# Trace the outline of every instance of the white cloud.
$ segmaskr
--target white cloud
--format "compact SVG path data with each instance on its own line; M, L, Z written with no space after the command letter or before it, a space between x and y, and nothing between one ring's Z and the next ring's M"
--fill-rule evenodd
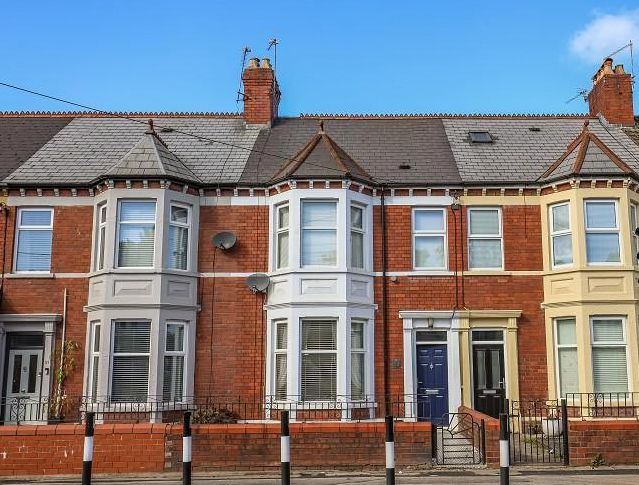
M639 45L639 9L632 11L616 15L610 14L600 14L582 29L575 33L570 42L570 49L572 53L581 59L590 63L597 63L602 61L604 57L626 44L631 40Z

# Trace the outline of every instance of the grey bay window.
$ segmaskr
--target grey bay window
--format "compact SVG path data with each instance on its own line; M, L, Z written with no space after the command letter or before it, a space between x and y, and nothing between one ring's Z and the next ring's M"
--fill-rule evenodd
M276 225L277 229L276 244L276 269L288 268L289 264L289 205L281 205L276 208Z
M141 200L124 200L119 202L118 225L118 240L117 255L118 267L123 268L129 267L136 268L153 267L155 246L155 225L156 205L155 201Z
M302 324L301 355L301 392L303 401L331 401L336 399L337 391L337 341L336 332L337 322L333 320L309 320L303 319Z
M351 267L360 269L364 269L364 252L365 236L364 207L352 203L350 210L351 228L350 235Z
M163 386L163 401L182 401L184 397L185 364L186 360L186 324L181 322L167 322L166 327L164 363Z
M188 255L189 251L189 235L191 223L191 211L189 207L182 205L170 204L170 211L169 234L168 265L168 269L187 270L189 259Z
M114 321L112 364L111 363L111 399L115 402L147 402L149 391L150 347L151 322L137 321Z
M628 379L624 317L592 317L591 322L592 356L593 374L593 384L594 392L601 393L624 393L628 391Z
M88 389L91 397L95 400L98 396L98 382L100 358L101 322L91 322L91 330L89 364L90 367Z
M413 265L415 269L443 270L447 268L446 257L446 230L445 209L441 208L416 208L413 212Z
M351 321L351 387L350 391L352 400L362 400L365 396L365 362L366 358L365 335L365 323L361 321Z
M277 321L275 324L275 375L275 398L278 400L285 400L287 397L287 370L288 326L286 321Z
M337 266L337 202L331 201L302 201L301 228L302 232L301 251L301 266Z
M501 210L498 208L470 208L468 212L468 249L469 269L474 270L503 270L503 249L501 215Z
M619 233L619 226L617 214L617 202L609 200L590 200L585 202L586 251L588 264L617 264L621 263Z
M51 257L53 222L53 209L49 208L20 208L18 211L16 241L15 270L18 272L49 272L51 265Z
M563 203L550 206L550 213L552 265L556 267L571 265L573 261L572 250L572 240L570 218L570 207L569 203Z
M104 203L98 207L98 230L96 236L97 246L95 267L97 271L104 269L105 261L106 229L107 231L107 205Z

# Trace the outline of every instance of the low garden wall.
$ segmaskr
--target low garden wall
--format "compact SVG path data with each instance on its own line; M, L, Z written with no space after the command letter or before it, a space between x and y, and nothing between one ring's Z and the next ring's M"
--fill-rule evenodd
M639 421L619 419L613 420L596 420L580 421L574 420L569 420L569 449L571 465L587 465L600 454L606 463L614 464L639 464Z

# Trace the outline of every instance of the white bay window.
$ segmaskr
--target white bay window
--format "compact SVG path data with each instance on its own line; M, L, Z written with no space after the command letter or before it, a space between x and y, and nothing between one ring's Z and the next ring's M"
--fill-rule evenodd
M573 263L572 248L572 240L570 218L570 203L562 203L550 206L550 227L551 241L552 263L553 267L567 266Z
M155 246L155 223L156 205L155 201L139 200L122 200L119 205L118 224L118 245L117 249L118 257L118 267L123 268L131 267L138 268L153 267Z
M351 265L353 268L364 269L365 263L364 249L365 241L365 218L364 216L365 212L363 207L355 204L352 204L350 208L350 237Z
M274 388L275 392L275 398L278 400L285 400L287 397L287 364L288 334L288 325L286 321L275 322L275 345L274 349L275 359L275 374L274 378L275 382Z
M366 338L365 331L365 322L359 321L351 321L351 377L350 396L352 400L361 400L365 398L365 394L366 368L365 364L366 358L366 347L365 342Z
M90 345L89 368L88 378L89 376L88 388L90 397L94 400L98 397L98 381L99 375L100 353L101 327L100 322L91 322L91 329L89 345Z
M164 401L182 401L184 397L185 364L186 356L186 327L185 323L179 322L167 322L166 327L164 362L163 387L163 397Z
M277 228L276 243L276 269L288 268L289 264L289 206L285 204L277 207L276 214L276 224Z
M588 264L619 264L621 261L621 257L619 235L619 226L617 214L617 202L609 200L587 200L585 204L586 251Z
M306 201L302 202L301 227L302 232L301 251L301 266L337 266L337 202L329 201Z
M337 393L337 338L336 333L337 322L329 320L302 320L301 365L301 393L303 401L335 400Z

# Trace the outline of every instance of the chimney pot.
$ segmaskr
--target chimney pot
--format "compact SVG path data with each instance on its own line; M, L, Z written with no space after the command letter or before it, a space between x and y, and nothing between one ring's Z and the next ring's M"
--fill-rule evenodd
M278 107L281 95L277 81L275 77L275 73L271 67L270 60L266 58L260 60L256 58L252 58L244 71L242 76L244 100L244 111L243 116L247 125L263 125L272 123L277 117L278 113Z
M624 69L623 64L619 64L614 67L614 73L618 75L626 74Z
M600 114L611 124L633 125L634 121L632 80L630 75L626 73L621 63L613 68L613 58L606 58L601 66L593 77L593 87L588 96L589 110L590 116L596 116Z
M269 69L273 68L271 66L270 59L268 58L263 58L261 61L260 66L261 68L265 69Z
M248 69L257 69L259 66L259 59L257 58L250 58L249 61L248 65Z

